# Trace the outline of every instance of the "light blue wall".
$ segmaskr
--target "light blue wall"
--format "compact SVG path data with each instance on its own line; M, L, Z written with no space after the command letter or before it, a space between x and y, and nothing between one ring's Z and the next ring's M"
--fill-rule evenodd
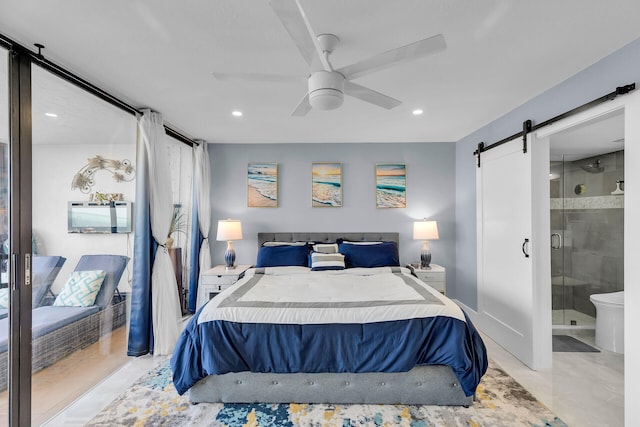
M455 164L456 186L455 251L456 267L452 273L455 286L447 286L448 293L471 308L477 309L476 256L476 187L475 178L476 170L474 152L479 141L489 145L521 130L523 121L530 119L536 124L614 91L616 87L636 82L640 83L640 38L577 74L461 140L456 143ZM532 74L540 64L532 63ZM553 64L544 64L544 66L553 66Z
M211 144L209 148L212 176L212 217L211 238L213 263L222 264L226 242L215 242L217 220L229 218L242 220L244 239L234 243L238 263L255 264L257 249L257 232L262 231L321 231L333 232L350 231L391 231L400 233L400 260L403 264L418 260L422 242L412 240L413 221L425 217L438 221L440 239L429 243L434 263L453 269L454 261L454 226L455 210L454 187L454 143L416 143L396 144L375 143L321 144ZM405 163L407 170L407 209L376 209L374 169L376 163ZM247 208L247 164L251 162L277 162L279 166L279 208ZM311 208L311 166L312 162L341 162L343 169L343 208Z

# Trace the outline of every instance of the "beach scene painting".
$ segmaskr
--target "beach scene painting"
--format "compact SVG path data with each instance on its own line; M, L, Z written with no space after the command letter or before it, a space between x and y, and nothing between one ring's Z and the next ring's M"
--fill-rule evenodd
M375 167L376 189L376 208L406 208L406 164L390 163L392 164L377 164Z
M277 207L278 203L278 191L278 163L249 163L247 177L247 191L248 207Z
M312 207L342 207L342 186L341 182L342 172L342 167L341 163L312 163Z

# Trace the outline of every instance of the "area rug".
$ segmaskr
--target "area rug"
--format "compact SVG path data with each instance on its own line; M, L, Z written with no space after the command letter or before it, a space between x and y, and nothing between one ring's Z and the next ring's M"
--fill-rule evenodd
M567 335L552 335L552 344L553 352L600 352L599 350L571 336Z
M454 426L477 427L483 426L502 427L526 426L531 427L567 427L564 423L492 361L478 388L474 404L470 408L417 405L371 405L291 404L190 404L187 394L179 397L171 381L171 370L167 362L143 376L91 420L86 426L227 426L231 427L300 426L377 426L404 426L409 427Z

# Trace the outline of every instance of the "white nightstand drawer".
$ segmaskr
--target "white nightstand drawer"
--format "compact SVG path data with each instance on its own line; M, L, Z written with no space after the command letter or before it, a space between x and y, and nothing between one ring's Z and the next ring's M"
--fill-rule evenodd
M440 282L444 281L444 277L443 273L439 272L440 273L420 272L416 272L416 275L420 277L422 281L433 282Z
M446 295L446 269L443 267L436 264L431 264L431 269L424 269L412 268L413 274L421 280L440 292Z
M201 285L212 285L227 286L231 285L239 279L235 276L210 275L202 275Z
M217 266L205 271L201 273L200 285L198 289L197 306L199 307L221 292L235 283L243 277L246 270L252 266L249 265L239 265L232 269L228 269L223 266Z

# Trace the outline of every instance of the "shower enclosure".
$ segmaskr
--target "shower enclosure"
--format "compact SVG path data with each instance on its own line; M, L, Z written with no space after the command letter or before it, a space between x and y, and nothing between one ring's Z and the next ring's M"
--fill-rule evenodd
M592 294L623 290L624 242L624 150L609 153L577 160L569 160L563 156L562 161L552 161L550 169L551 219L551 258L553 327L563 326L593 328L595 324L595 308L588 297Z

